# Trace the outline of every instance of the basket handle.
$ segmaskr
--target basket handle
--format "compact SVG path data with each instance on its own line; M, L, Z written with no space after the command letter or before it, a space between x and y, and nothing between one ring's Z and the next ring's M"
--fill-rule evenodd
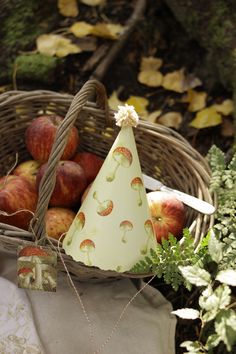
M93 98L95 93L97 98L96 102L98 107L103 109L105 116L107 125L110 125L110 119L106 91L103 84L96 80L88 80L74 97L67 113L61 124L59 125L48 161L46 170L40 183L38 201L34 217L32 219L31 226L38 241L46 235L45 224L45 217L51 195L54 189L56 180L56 169L65 148L70 130L73 126L81 110L82 110L89 98ZM44 243L42 239L42 243Z

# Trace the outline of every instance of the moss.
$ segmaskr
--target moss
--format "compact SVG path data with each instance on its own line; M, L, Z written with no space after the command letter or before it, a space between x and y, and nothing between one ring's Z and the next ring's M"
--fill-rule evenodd
M2 23L1 33L2 35L2 46L6 48L11 50L11 53L16 53L19 49L24 50L34 43L34 39L42 32L36 21L35 14L37 13L39 5L38 1L26 0L16 2L12 10L4 20Z
M15 63L16 71L16 75L18 80L40 82L48 84L53 83L55 80L56 75L57 67L63 63L63 60L55 57L51 57L40 54L33 54L29 55L21 55L16 58Z
M208 24L208 30L212 34L211 41L211 46L214 46L220 48L224 47L225 49L231 46L233 33L235 33L235 26L232 22L233 15L230 13L229 9L225 3L221 1L216 1L218 2L213 3L210 9L209 19Z
M0 45L1 54L0 59L0 65L1 69L0 76L0 81L2 82L11 80L12 74L13 64L16 57L20 52L35 49L35 40L40 34L45 32L50 31L50 27L58 13L54 11L57 5L56 1L52 0L45 2L41 2L37 0L11 0L11 2L6 2L6 6L2 8L0 15L1 24L0 29L0 36L1 40ZM42 25L42 21L44 21L44 25Z

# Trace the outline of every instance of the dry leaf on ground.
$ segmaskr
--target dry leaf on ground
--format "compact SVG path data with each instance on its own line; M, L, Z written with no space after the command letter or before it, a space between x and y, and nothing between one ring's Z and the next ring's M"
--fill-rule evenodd
M134 106L135 109L138 114L139 115L145 118L148 114L148 112L146 108L148 106L149 102L146 98L138 96L130 96L126 102L128 104Z
M185 92L191 88L197 87L197 86L201 85L201 81L197 78L192 75L193 74L186 75L183 68L182 69L174 71L170 73L168 73L164 76L162 85L165 89L181 93Z
M191 121L190 126L194 127L195 128L200 129L209 127L216 126L222 123L222 118L221 114L218 113L213 104L213 106L208 107L198 112L195 118Z
M226 115L230 115L233 112L234 108L233 101L231 99L227 99L225 100L220 104L214 104L214 106L217 112L222 113L222 114L228 116Z
M162 110L157 110L155 111L154 111L149 114L148 114L147 118L144 119L152 123L155 123L158 117L162 114Z
M81 48L71 42L71 40L60 35L50 34L43 34L38 37L36 41L37 49L40 53L45 55L52 56L64 57L70 54L74 54L79 53L81 52Z
M119 105L123 105L125 103L123 102L119 99L116 91L113 91L111 95L108 100L108 104L111 109L116 110L117 110Z
M186 102L189 103L188 110L191 112L196 112L205 108L206 104L207 93L205 92L200 92L190 89L189 88L187 95L182 98L182 102Z
M158 87L162 85L163 78L163 74L157 70L162 66L162 59L153 57L143 57L141 61L140 67L140 71L137 78L139 82L147 86L152 87Z
M181 124L183 119L181 114L178 112L168 112L157 119L157 123L164 125L168 127L177 129L178 130Z
M138 81L141 83L146 85L150 87L158 87L162 85L163 80L163 76L161 72L157 71L149 70L144 70L146 71L141 71L138 75Z
M58 0L57 4L60 14L66 17L74 17L78 16L79 12L79 7L78 9L77 1L75 0Z
M111 39L115 40L119 38L119 36L126 28L126 27L119 24L105 23L97 23L93 28L91 31L91 35L92 34L99 37Z
M168 73L164 76L162 85L165 89L177 92L182 93L184 92L183 88L183 84L185 79L184 74L184 70L180 69L182 70L175 71L170 73Z
M75 36L79 38L84 37L90 34L91 34L92 30L94 26L83 21L78 21L80 22L75 22L69 29L69 31L73 33Z
M144 57L141 59L140 70L141 71L149 71L149 70L153 71L157 71L162 65L163 61L162 59L150 56L151 57Z
M89 6L95 6L100 5L104 3L105 3L106 0L80 0L80 2Z

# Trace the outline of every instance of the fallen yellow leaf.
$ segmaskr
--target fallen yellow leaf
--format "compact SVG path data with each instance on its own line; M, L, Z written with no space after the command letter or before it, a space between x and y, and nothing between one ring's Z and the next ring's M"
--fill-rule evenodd
M179 129L179 128L181 124L183 119L181 114L178 112L169 112L165 114L158 118L157 123L164 125L171 128Z
M99 37L111 39L115 40L119 38L119 36L126 28L126 27L119 24L103 23L97 23L93 28L91 31L91 35L92 34Z
M71 40L60 35L50 34L43 34L38 37L36 41L37 49L39 52L45 55L52 56L64 57L70 54L74 54L82 52L81 51L80 47L72 43Z
M146 71L150 70L153 71L157 71L162 65L163 61L162 59L150 56L151 57L143 57L141 60L140 71Z
M190 89L189 89L187 94L182 100L182 102L187 102L189 103L188 110L191 112L195 112L203 109L204 107L205 109L206 103L207 93L205 92L200 92Z
M155 123L158 117L162 114L162 110L157 110L155 111L154 111L149 114L148 115L146 119L148 121L152 123Z
M177 92L182 93L184 92L183 87L184 79L185 81L184 70L182 69L177 71L176 71L169 73L168 73L164 76L162 85L165 89Z
M109 107L114 110L117 110L119 105L123 105L124 103L119 99L116 91L113 91L111 95L108 100Z
M214 104L214 106L217 112L222 113L222 114L228 116L226 115L230 115L233 112L234 108L233 101L231 99L227 99L225 100L220 104Z
M198 112L195 118L191 121L190 126L194 127L195 128L200 129L209 127L216 126L222 123L222 116L216 110L214 106L210 106Z
M80 22L76 22L69 28L70 32L72 32L75 36L81 38L79 37L84 37L91 33L92 29L93 29L93 25L86 23L88 22L81 21Z
M77 5L77 1L75 0L58 0L58 2L57 3L60 14L67 17L74 17L78 16L79 12L79 9Z
M190 89L198 86L201 85L201 81L197 78L192 75L193 74L185 75L184 69L182 67L182 69L174 71L170 73L167 73L164 77L162 86L166 89L180 93L182 93Z
M134 107L136 111L140 116L147 117L148 113L147 109L145 108L148 106L149 102L146 98L138 96L130 96L126 102L129 105L135 106Z
M163 77L162 73L158 71L150 70L143 70L145 71L141 71L138 75L138 81L141 83L146 85L150 87L158 87L162 85Z
M103 4L105 1L106 0L80 0L80 2L89 6L95 6Z

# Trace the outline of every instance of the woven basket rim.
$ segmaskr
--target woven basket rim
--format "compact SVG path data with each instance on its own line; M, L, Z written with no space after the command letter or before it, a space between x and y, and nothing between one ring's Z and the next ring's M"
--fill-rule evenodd
M202 183L201 188L206 189L210 178L210 169L206 160L198 151L194 149L186 139L180 134L174 130L156 123L148 122L140 117L139 130L164 140L168 144L173 143L174 140L176 150L182 154L186 160L193 161L194 166L193 167L196 171L196 177L199 173L199 183ZM57 104L62 104L68 106L72 103L76 96L66 93L59 93L55 91L48 90L18 91L12 90L4 93L0 94L0 110L7 106L17 104L21 105L39 99L46 102L52 101ZM19 238L14 237L16 244L31 242L21 236L28 234L32 236L31 232L15 228L9 225L0 223L0 244L4 237L5 243L10 242L10 233L19 233ZM101 108L95 103L89 100L88 99L80 110L86 113L101 117L105 115L106 108ZM119 273L112 271L102 271L101 277L123 277L142 278L152 276L152 273L145 274L125 272L123 273ZM80 267L88 270L95 271L96 275L99 276L100 269L96 267L89 267L80 263ZM114 116L115 110L109 109L108 111L110 120L114 123ZM212 195L211 200L214 205L216 202L216 196ZM209 225L212 225L214 219L211 219ZM207 218L203 218L206 224ZM68 257L65 253L62 257Z

